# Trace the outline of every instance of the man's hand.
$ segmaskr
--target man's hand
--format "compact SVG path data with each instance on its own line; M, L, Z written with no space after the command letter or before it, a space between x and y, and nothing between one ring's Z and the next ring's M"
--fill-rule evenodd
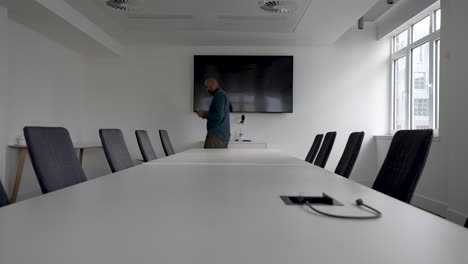
M197 115L201 118L205 118L206 113L207 111L199 109L198 111L197 109Z

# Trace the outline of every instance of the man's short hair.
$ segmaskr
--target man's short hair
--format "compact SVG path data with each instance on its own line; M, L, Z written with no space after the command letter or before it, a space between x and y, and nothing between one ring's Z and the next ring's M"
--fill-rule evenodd
M214 84L215 86L219 87L219 83L217 79L214 77L209 77L205 79L204 83Z

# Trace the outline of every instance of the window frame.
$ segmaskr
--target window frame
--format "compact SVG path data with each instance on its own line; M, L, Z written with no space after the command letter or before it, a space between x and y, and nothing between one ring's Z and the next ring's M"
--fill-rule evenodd
M390 134L393 135L399 130L396 129L397 123L396 117L395 78L395 62L401 58L406 57L406 72L405 76L406 92L406 100L405 105L406 109L405 124L405 129L416 129L414 124L413 85L413 69L412 65L413 59L413 50L429 42L429 52L430 56L429 67L429 80L428 87L430 91L429 98L430 102L430 107L429 111L432 112L432 119L430 115L430 121L432 124L435 135L439 136L439 84L439 77L436 71L440 70L436 65L440 60L437 51L437 45L440 45L440 33L441 29L436 30L436 11L440 9L440 3L436 3L406 23L393 33L390 38L391 44L391 54L390 58L391 70L391 98ZM424 19L429 16L430 18L430 34L413 42L413 26ZM407 40L407 46L395 52L395 38L408 29Z

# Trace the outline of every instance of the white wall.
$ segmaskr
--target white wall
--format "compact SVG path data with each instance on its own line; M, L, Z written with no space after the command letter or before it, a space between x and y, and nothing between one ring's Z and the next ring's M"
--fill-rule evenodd
M338 138L327 168L334 169L350 131L364 130L367 134L362 153L358 161L353 178L368 183L370 178L376 175L377 169L375 153L376 147L372 135L387 133L389 121L389 40L375 41L375 27L370 23L363 32L352 28L335 45L311 47L130 47L126 58L116 59L102 59L89 62L88 90L86 94L86 109L90 118L87 124L89 140L97 141L96 130L102 127L122 127L133 156L139 156L134 134L134 128L149 129L160 156L162 152L156 132L157 129L167 129L175 144L176 152L195 145L205 137L205 122L192 113L193 67L193 54L221 54L294 55L294 114L248 114L245 129L247 137L257 140L265 140L271 148L277 148L300 158L304 158L316 134L332 130L338 131ZM107 172L105 162L101 160L102 168L96 168L96 172ZM233 134L239 129L239 125L233 124L231 128ZM235 114L231 117L234 124L240 117Z
M5 165L6 149L7 149L6 144L8 136L8 128L7 128L9 107L8 106L9 100L8 95L8 14L7 9L0 5L0 125L0 135L0 180L4 185L5 181L6 169Z
M468 120L468 110L466 106L468 99L468 68L466 67L468 60L468 33L466 29L468 22L468 17L466 13L468 9L468 1L464 0L442 0L441 62L441 66L440 119L441 133L445 141L443 145L443 149L447 159L448 169L445 174L448 179L448 202L449 208L448 217L457 222L463 222L468 214L468 158L467 154L468 144L467 136Z
M68 128L73 138L80 139L85 119L83 104L84 89L86 82L86 65L83 57L68 49L63 47L26 27L9 19L6 24L9 29L9 60L8 64L10 96L9 113L9 121L6 125L2 123L1 128L8 128L8 143L14 143L17 136L22 134L22 128L26 125L63 126ZM29 160L26 165L20 190L20 199L40 194L39 188ZM7 158L7 165L8 185L12 187L18 155L17 150L8 149Z

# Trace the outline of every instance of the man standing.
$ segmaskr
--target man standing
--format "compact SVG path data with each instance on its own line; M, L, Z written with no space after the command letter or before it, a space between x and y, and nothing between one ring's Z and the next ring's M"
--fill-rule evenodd
M204 119L207 119L207 135L205 141L204 148L227 148L230 138L230 119L229 114L230 104L226 94L219 86L217 79L213 78L207 78L204 82L204 86L206 89L213 97L208 111L202 110L197 110L198 116Z

